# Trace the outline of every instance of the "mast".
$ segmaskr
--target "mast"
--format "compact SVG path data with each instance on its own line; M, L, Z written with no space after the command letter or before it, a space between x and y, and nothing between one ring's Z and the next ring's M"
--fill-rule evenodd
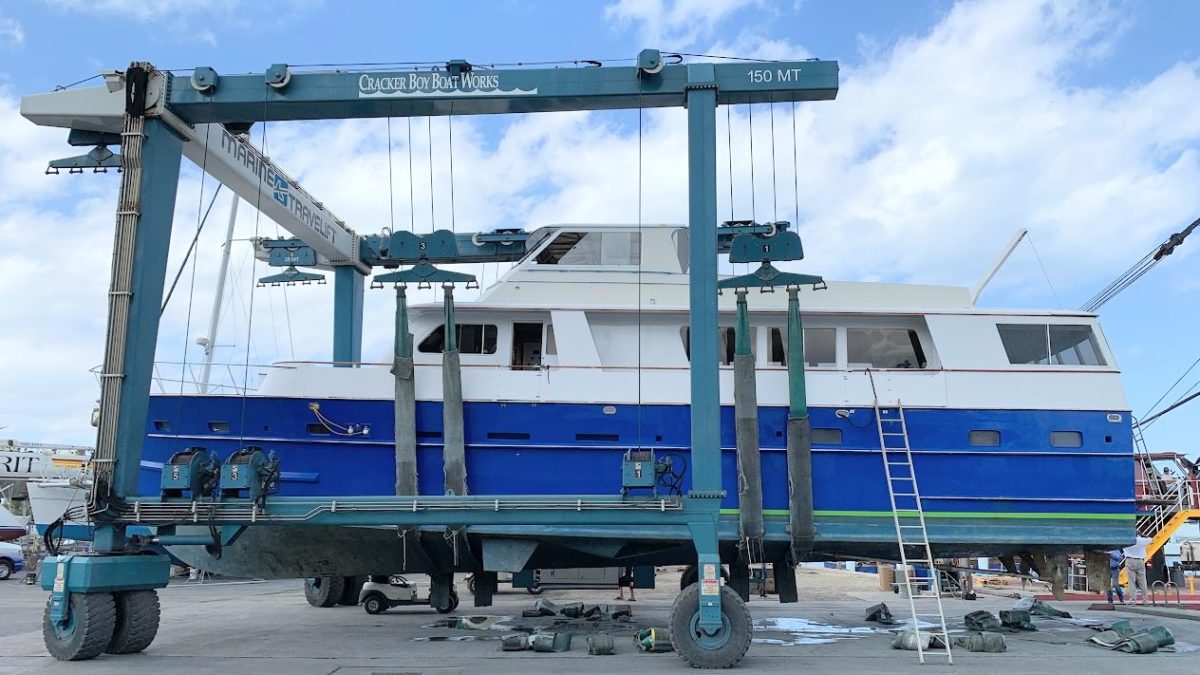
M231 201L226 235L219 270L208 330L206 336L197 338L197 343L204 348L204 361L198 385L199 393L207 394L213 357L219 324L225 283L230 259L232 240L240 197L236 194L231 193Z

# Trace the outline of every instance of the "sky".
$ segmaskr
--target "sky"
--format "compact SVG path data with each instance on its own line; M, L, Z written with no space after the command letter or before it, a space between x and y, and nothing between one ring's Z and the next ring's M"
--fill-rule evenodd
M47 160L74 154L62 130L37 128L19 116L19 99L145 59L166 70L208 65L223 73L261 72L269 66L465 60L481 64L593 59L624 66L642 49L765 59L835 58L842 68L838 100L797 106L738 106L718 112L720 217L797 221L806 246L803 270L835 279L974 285L1019 227L1031 233L981 297L982 306L1074 309L1200 213L1200 52L1191 30L1200 23L1200 3L1143 1L1093 1L627 0L562 3L507 0L445 4L298 0L284 5L217 0L4 0L0 5L0 190L0 438L92 444L89 416L99 392L93 369L102 361L117 174L44 176ZM276 123L254 127L254 142L354 229L454 227L463 231L576 222L686 222L686 128L682 109L452 119L374 120ZM1142 415L1200 386L1200 341L1199 235L1101 310L1102 326L1121 368L1133 414ZM217 354L218 364L330 358L332 286L255 289L249 237L281 232L244 203L238 219ZM194 340L206 333L227 210L226 195L219 194L190 261L182 260L217 186L185 160L179 189L168 275L181 280L164 313L157 351L163 381L195 368L203 353ZM1165 417L1146 431L1151 448L1195 453L1200 402ZM382 358L391 345L392 293L368 290L363 358Z

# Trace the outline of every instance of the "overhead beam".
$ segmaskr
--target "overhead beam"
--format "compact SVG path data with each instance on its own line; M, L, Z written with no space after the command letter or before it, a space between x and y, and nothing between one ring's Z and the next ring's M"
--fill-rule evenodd
M196 123L491 114L686 106L688 65L667 65L657 74L647 74L634 67L593 67L541 69L486 69L479 67L453 75L458 68L431 70L291 72L281 81L277 69L268 74L219 76L203 90L193 87L191 76L173 76L166 105L183 119ZM838 64L833 61L809 61L712 64L717 105L754 103L833 100L838 90Z
M299 183L267 158L247 139L230 133L220 124L191 125L166 111L159 117L184 141L182 154L269 218L316 250L323 257L338 264L353 264L364 272L368 269L357 261L357 234L301 187ZM104 140L103 134L120 134L124 119L124 85L114 91L105 86L65 90L22 97L21 114L35 124L72 129L72 138L80 141L82 132L95 132L97 140ZM158 88L164 86L170 75L161 73Z

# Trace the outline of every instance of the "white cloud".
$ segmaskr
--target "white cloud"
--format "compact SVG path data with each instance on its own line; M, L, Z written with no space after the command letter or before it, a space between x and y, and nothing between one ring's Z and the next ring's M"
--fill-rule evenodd
M0 13L0 47L19 47L24 44L25 36L21 23L16 20L4 16Z
M269 26L277 26L300 17L321 4L325 0L295 0L284 5L272 4L248 3L237 0L156 0L147 2L143 0L43 0L48 6L61 11L130 19L143 23L151 23L168 30L174 39L181 39L213 46L218 44L218 31L229 27L262 29Z
M605 18L624 24L633 24L638 27L641 38L646 46L667 49L686 49L692 46L699 40L709 38L719 23L733 13L750 5L762 5L761 0L619 0L605 8Z

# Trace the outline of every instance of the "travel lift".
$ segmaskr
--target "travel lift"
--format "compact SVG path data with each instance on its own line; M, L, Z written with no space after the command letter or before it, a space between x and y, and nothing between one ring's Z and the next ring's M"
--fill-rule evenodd
M140 651L153 642L159 621L156 589L167 586L170 563L157 544L227 545L256 524L466 528L473 525L547 526L569 533L571 527L686 528L697 553L699 581L679 594L670 612L674 646L693 667L726 667L737 663L750 645L750 616L741 596L720 581L718 526L721 486L717 335L716 105L832 100L839 89L836 61L667 64L657 50L643 50L635 66L485 70L457 60L438 70L297 72L280 63L261 74L222 76L207 67L181 77L140 62L105 77L107 86L27 97L21 113L40 124L69 127L74 145L121 146L122 183L119 197L97 446L93 457L94 483L87 509L96 526L93 554L47 558L42 583L51 593L42 631L48 651L61 661ZM631 500L619 495L470 496L453 487L445 496L416 496L408 465L398 465L397 483L409 494L395 497L278 497L264 490L279 467L258 449L245 448L235 464L222 464L218 490L210 477L189 478L162 497L136 496L152 366L181 158L184 154L300 239L283 245L263 244L289 270L269 281L311 281L317 276L294 269L296 264L328 262L334 269L334 360L346 364L360 361L363 279L375 265L415 267L378 280L403 283L423 275L430 284L460 281L423 265L512 259L522 234L466 235L363 237L351 230L240 137L251 123L274 121L487 114L684 106L688 111L691 422L691 490L682 497ZM805 423L801 378L794 378L789 433ZM411 344L401 329L394 363L402 376L410 364ZM751 224L731 244L750 236L759 247L758 261L775 259L754 232L778 230ZM174 534L175 524L208 523L213 537ZM793 551L811 546L811 522L792 531ZM126 534L128 525L157 525L159 534L147 540ZM211 459L194 453L183 459L198 471L214 471ZM412 255L423 244L437 243L430 255ZM405 297L399 289L397 321L402 321ZM452 294L446 294L447 323L452 321ZM98 151L96 164L110 166L113 160ZM453 361L454 343L447 339L446 362ZM799 355L799 330L788 337ZM495 572L479 576L494 589ZM751 522L742 528L746 536L757 536ZM794 295L791 322L800 323ZM801 374L803 358L790 361ZM465 472L453 480L465 488Z

